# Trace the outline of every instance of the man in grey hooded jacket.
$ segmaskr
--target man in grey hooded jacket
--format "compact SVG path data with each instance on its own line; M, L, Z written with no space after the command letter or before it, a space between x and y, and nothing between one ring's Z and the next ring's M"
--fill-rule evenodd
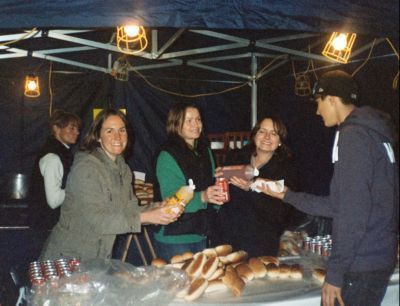
M322 302L323 306L344 305L380 305L385 294L388 282L395 266L398 241L398 208L399 198L397 165L392 147L394 140L388 120L388 116L370 107L356 107L355 103L358 97L358 90L356 84L350 75L342 71L336 70L324 74L314 88L314 94L318 105L317 114L321 116L326 127L338 126L333 146L332 157L334 172L330 185L330 193L325 197L291 191L287 188L281 193L272 192L267 186L262 189L264 193L278 198L309 214L333 218L333 248L327 267L327 272L322 291Z

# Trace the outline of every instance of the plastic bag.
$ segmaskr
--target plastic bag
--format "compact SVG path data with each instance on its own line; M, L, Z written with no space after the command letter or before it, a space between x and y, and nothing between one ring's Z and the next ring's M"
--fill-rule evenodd
M28 305L64 306L81 305L105 306L136 305L157 305L166 304L173 300L177 292L183 289L188 284L188 279L184 271L170 267L157 268L152 266L136 267L118 260L105 260L97 259L82 262L78 272L73 273L70 277L65 277L54 280L47 280L42 286L33 286L28 297Z

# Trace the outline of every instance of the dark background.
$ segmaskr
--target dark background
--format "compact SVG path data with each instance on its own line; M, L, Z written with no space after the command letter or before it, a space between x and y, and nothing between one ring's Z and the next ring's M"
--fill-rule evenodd
M193 102L201 108L206 133L251 130L250 87L246 86L234 91L214 96L191 99L166 94L151 87L135 73L130 73L129 82L116 81L108 74L76 68L27 56L23 58L0 59L0 304L14 305L19 281L11 279L11 271L23 282L27 265L33 258L35 245L31 231L25 228L13 228L26 225L26 207L30 204L25 200L13 200L8 197L7 184L15 173L30 175L34 158L49 132L48 126L50 102L53 109L63 109L80 115L84 124L81 134L85 133L92 120L92 109L113 106L126 108L135 136L134 148L128 159L131 168L151 175L154 152L165 139L165 119L170 106L177 101ZM183 28L219 30L251 39L303 32L321 33L322 38L332 31L346 29L358 33L358 43L370 41L376 37L389 37L398 51L398 1L304 1L167 1L68 1L4 1L0 5L0 34L18 33L21 29L84 28L97 28L90 36L106 42L117 25L130 18L136 18L143 26L162 30ZM290 61L258 80L258 118L274 113L281 115L289 130L289 145L293 152L301 178L301 190L318 194L327 194L332 171L331 151L334 129L325 128L320 118L315 115L316 107L308 98L294 95L293 69ZM355 77L360 86L362 104L376 107L389 113L392 117L396 134L396 157L398 157L399 106L398 86L392 89L392 82L398 71L398 56L386 56L394 51L384 42L375 47L370 59ZM155 85L178 93L194 94L216 92L237 85L244 81L197 69L184 65L174 68L158 70L146 70L145 75ZM33 72L40 76L42 93L38 99L26 98L23 94L23 82L25 75ZM12 46L29 50L68 46L65 42L37 38L33 41L21 41ZM333 67L314 61L317 76L330 69L340 68L352 73L367 59L365 51L350 64ZM72 54L70 58L106 67L107 57L99 51L91 53ZM250 71L249 62L238 60L227 64L232 71ZM210 45L209 41L185 33L187 40L200 48ZM307 61L293 57L296 71L307 71ZM136 251L132 250L128 259L136 264L140 264ZM293 49L304 49L312 40L302 45L293 40ZM130 63L140 65L142 60L133 56ZM314 53L318 55L324 46L318 45ZM176 44L178 49L186 47L185 42ZM265 60L259 62L259 69L269 62ZM252 45L242 52L256 51ZM314 73L309 71L310 80L315 81ZM0 49L0 55L7 53Z

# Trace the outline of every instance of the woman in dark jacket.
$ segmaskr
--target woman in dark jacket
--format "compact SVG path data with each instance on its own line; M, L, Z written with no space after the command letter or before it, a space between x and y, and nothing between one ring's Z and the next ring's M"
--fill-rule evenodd
M234 177L230 181L230 192L231 198L230 202L220 208L218 215L219 233L218 244L229 243L237 250L241 249L247 251L250 256L260 256L264 255L277 256L279 249L279 239L284 230L288 227L293 209L290 205L261 193L249 190L251 182ZM296 189L296 171L292 164L289 151L285 143L287 132L286 128L279 118L266 117L258 121L252 131L250 144L239 150L231 152L227 157L226 165L241 164L250 164L259 170L259 177L275 180L284 179L286 185Z

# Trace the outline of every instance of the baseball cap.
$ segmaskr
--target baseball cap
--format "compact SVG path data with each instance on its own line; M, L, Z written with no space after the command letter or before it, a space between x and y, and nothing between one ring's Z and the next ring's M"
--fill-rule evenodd
M320 95L325 95L336 96L347 100L354 101L358 99L358 89L357 85L350 74L340 70L335 70L324 73L320 78L314 85L312 93L315 98Z

